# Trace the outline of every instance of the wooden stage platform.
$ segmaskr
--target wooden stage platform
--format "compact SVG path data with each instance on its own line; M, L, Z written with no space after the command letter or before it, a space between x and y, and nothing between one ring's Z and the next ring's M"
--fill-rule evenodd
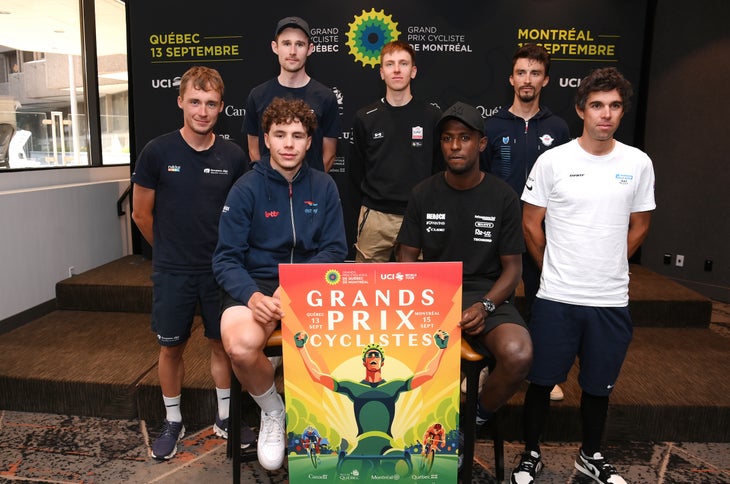
M164 416L157 376L158 345L150 327L151 285L151 262L135 254L57 283L57 310L7 333L0 338L0 409L9 410L121 418L138 418L158 423ZM699 294L640 266L632 265L630 289L631 309L635 324L635 335L623 370L611 399L607 440L730 441L730 338L709 330L713 302ZM182 409L186 421L201 423L213 422L215 398L209 371L209 353L199 320L186 350L186 377ZM581 393L572 375L564 385L565 400L551 405L552 419L545 435L547 441L579 441L577 410ZM502 426L507 440L520 440L521 405L524 393L520 390L503 410ZM257 418L251 401L245 401L244 413L250 419Z

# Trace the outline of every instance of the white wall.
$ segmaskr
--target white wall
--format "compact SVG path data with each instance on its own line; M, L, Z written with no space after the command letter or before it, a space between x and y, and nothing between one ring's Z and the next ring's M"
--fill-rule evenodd
M79 273L132 253L128 199L124 206L127 215L119 217L116 211L116 201L129 184L129 166L82 168L0 173L0 321L55 298L55 283L67 277L71 266Z

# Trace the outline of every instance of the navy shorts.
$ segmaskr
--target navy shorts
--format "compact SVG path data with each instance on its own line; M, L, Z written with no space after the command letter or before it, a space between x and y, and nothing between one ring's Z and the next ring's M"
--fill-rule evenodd
M184 274L160 272L154 272L151 277L153 284L152 330L157 334L159 345L164 346L175 346L183 343L189 339L196 310L199 304L204 326L204 334L207 338L220 340L220 291L212 272L201 274Z
M613 390L632 338L633 326L628 307L594 307L574 305L536 298L532 308L529 330L533 341L533 361L528 380L536 384L550 387L565 381L577 356L579 362L579 374L578 381L582 389L591 395L606 396Z
M526 324L511 300L508 300L498 306L495 311L488 316L485 322L485 327L479 335L467 335L463 333L463 337L467 340L474 350L483 355L490 357L492 356L486 347L481 343L481 338L497 326L504 323L513 323L527 328ZM484 297L487 291L471 292L464 292L462 296L462 311L469 307Z

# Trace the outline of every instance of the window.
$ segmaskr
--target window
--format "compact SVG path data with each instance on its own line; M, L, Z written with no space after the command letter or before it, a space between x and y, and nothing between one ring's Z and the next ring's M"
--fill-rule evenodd
M24 0L8 2L0 6L0 170L129 163L128 95L126 49L126 21L124 3L118 0L95 0L94 4L97 39L88 39L86 44L96 41L99 96L98 109L92 116L100 116L100 134L101 156L91 157L90 138L89 107L98 103L88 103L80 36L82 20L79 0Z

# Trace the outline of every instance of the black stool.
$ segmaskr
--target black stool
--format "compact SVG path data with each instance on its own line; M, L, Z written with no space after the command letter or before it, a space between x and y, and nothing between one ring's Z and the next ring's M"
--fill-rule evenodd
M476 417L478 397L479 374L485 366L491 371L495 362L474 350L463 338L461 344L461 368L466 378L467 389L463 412L461 429L464 435L464 448L459 450L463 453L463 462L460 474L462 483L471 484L472 480L475 443L476 437ZM499 411L488 421L491 428L494 447L495 469L495 476L498 482L504 481L504 443L500 429L498 416Z

